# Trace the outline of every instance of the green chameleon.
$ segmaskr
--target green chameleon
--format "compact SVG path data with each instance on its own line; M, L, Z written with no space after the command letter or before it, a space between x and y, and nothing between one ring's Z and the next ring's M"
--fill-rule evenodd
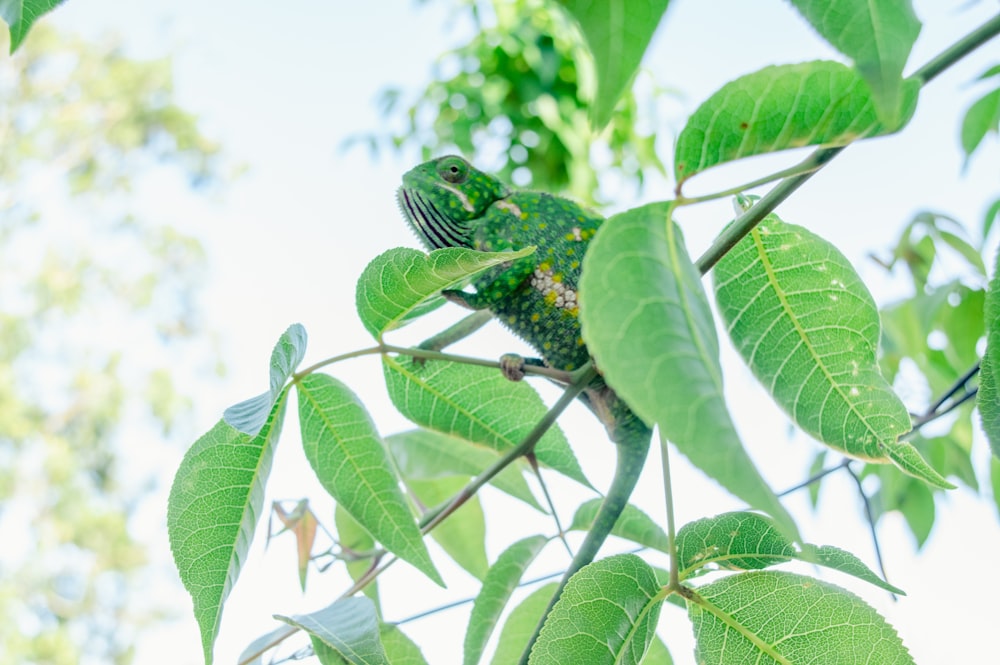
M498 320L529 343L551 368L570 371L584 365L590 358L581 334L577 291L583 258L589 242L605 219L566 199L540 192L512 191L496 178L475 169L460 157L449 156L423 163L405 174L397 196L404 216L427 249L462 247L482 251L509 251L535 245L536 253L490 269L472 281L477 292L445 291L446 298L474 310L489 309ZM579 396L605 426L618 451L614 478L592 527L570 565L552 601L553 605L569 577L592 561L626 505L648 454L651 431L599 376ZM504 373L513 380L523 376L509 366Z

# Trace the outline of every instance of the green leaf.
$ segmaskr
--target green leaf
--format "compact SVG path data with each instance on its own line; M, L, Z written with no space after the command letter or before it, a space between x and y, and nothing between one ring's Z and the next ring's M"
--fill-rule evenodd
M442 361L414 362L404 358L383 356L383 368L389 395L397 409L411 421L424 427L488 446L498 451L505 451L521 443L547 410L537 393L525 382L511 382L495 369ZM535 446L534 453L539 461L581 483L590 487L561 430L554 424Z
M392 665L428 665L419 647L395 625L382 623L379 627L381 641L384 648L388 663Z
M347 550L346 554L354 554L372 552L376 546L375 540L341 505L337 504L334 511L334 520L337 531L337 542L342 549ZM354 558L346 557L345 562L348 573L353 581L357 581L369 571L374 563L372 558ZM377 578L364 586L363 592L375 605L377 611L381 612Z
M977 405L981 418L982 427L990 446L995 461L1000 459L1000 393L997 389L996 381L993 370L991 357L987 356L982 363L979 379L979 388L977 394ZM1000 498L997 498L998 506L1000 506Z
M629 2L625 0L608 0L597 2L590 0L559 0L575 18L584 36L590 51L594 58L597 77L597 92L590 109L591 123L596 130L600 130L611 120L616 104L634 76L651 39L668 5L668 0L655 0L639 3Z
M491 665L508 665L518 662L527 644L554 594L559 586L554 582L538 588L513 609L507 618L499 637L497 648L491 661Z
M857 458L882 463L892 461L903 471L941 488L954 487L925 462L912 445L898 438L911 429L908 411L880 373L875 356L881 330L878 312L872 297L846 258L831 244L802 227L784 223L775 215L768 216L715 265L714 276L718 308L737 351L776 401L802 429L830 447Z
M658 424L661 431L692 463L740 499L778 518L789 533L797 533L794 522L756 469L739 440L724 400L718 341L710 308L698 273L687 254L678 227L666 224L670 204L656 203L615 215L602 225L586 253L580 286L581 312L584 339L608 382L645 422Z
M902 111L896 124L884 125L878 120L867 84L856 71L840 63L824 61L814 61L801 64L770 66L726 84L697 109L679 135L675 150L675 176L679 184L707 168L745 157L810 145L842 146L858 139L891 133L905 125L914 111L920 86L917 81L909 79L904 82Z
M641 558L629 553L610 557L587 565L571 577L548 617L531 652L530 665L564 665L575 662L591 665L627 665L640 663L654 635L662 601L659 596L660 588L653 571Z
M982 230L982 234L981 235L984 242L986 240L996 220L1000 218L1000 198L996 198L987 208L986 212L983 217Z
M406 248L395 248L383 253L370 262L358 280L356 291L356 307L364 327L378 340L386 332L401 327L445 302L437 294L442 290L463 284L471 277L493 266L529 255L535 251L530 247L516 252L491 253L462 248L446 248L432 251L429 255L417 250Z
M441 546L450 557L464 569L479 580L484 578L489 567L485 546L486 525L482 506L477 496L472 496L457 510L430 532L430 536ZM469 483L470 477L462 476L421 481L410 479L406 484L423 507L431 508L450 501L457 494Z
M902 72L921 28L921 24L908 0L791 0L793 4L823 38L839 51L853 60L856 68L870 88L878 116L882 122L892 125L901 118L903 99L903 85Z
M689 578L698 571L711 567L730 570L754 570L780 564L795 559L828 567L853 576L900 595L906 594L880 578L851 553L829 546L803 545L801 551L796 549L794 543L780 532L773 520L766 516L748 512L731 512L685 524L679 529L677 535L677 553L681 580Z
M961 130L961 144L968 160L989 132L1000 133L1000 87L986 94L972 104L968 109L963 119Z
M464 642L463 665L476 665L480 660L487 643L506 605L528 567L548 541L546 537L538 535L525 538L514 543L500 554L483 581L483 585L474 602Z
M245 434L255 435L259 432L286 382L303 359L307 344L307 334L302 324L292 324L281 336L273 349L270 360L269 380L270 386L267 392L229 407L224 412L224 421Z
M739 663L780 663L821 662L825 665L853 665L859 662L904 665L913 661L894 629L872 608L852 593L817 579L779 571L755 571L730 576L697 589L695 596L687 602L696 642L696 659L704 665Z
M10 36L10 53L13 54L23 41L34 22L44 14L50 11L65 0L0 0L0 17L8 24Z
M351 665L389 665L379 635L379 628L374 605L368 598L353 597L339 600L324 609L309 614L289 616L275 615L277 619L300 628L309 634L316 652L323 664L337 662L323 658L322 652L330 650Z
M631 504L626 504L610 534L669 554L667 536L655 521L638 508ZM604 499L593 499L582 504L577 510L570 525L569 530L578 530L589 531L592 527Z
M297 384L300 425L304 452L319 481L335 500L386 549L412 564L439 584L443 583L431 560L419 530L409 510L381 440L369 415L354 393L342 383L326 374L309 374Z
M475 476L499 460L500 455L492 449L450 435L423 429L418 429L387 436L385 442L396 463L397 468L405 479L427 480L454 475ZM520 461L504 469L491 480L491 484L499 489L537 509L544 512L532 493L522 473L525 464Z
M199 625L206 665L213 662L213 646L218 633L224 603L237 579L249 549L262 510L265 488L275 447L281 428L287 396L283 391L259 435L251 436L237 431L222 420L195 442L185 455L175 475L168 500L167 527L174 560L182 582L192 597L195 617Z

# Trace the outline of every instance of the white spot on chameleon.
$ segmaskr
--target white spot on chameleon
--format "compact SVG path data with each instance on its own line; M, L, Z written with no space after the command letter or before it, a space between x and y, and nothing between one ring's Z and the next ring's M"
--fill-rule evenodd
M575 226L571 228L571 233L573 237L576 241L582 241L583 239L582 235L582 231L580 227Z
M460 201L464 209L469 212L474 212L474 208L466 194L460 190L444 182L437 182L436 185L454 194Z
M520 219L522 213L521 209L515 204L511 202L507 201L500 201L495 205L501 209L509 212Z
M577 292L561 281L556 280L551 269L545 271L537 267L530 279L531 286L537 290L547 299L551 298L552 304L556 307L568 310L576 310L578 306Z

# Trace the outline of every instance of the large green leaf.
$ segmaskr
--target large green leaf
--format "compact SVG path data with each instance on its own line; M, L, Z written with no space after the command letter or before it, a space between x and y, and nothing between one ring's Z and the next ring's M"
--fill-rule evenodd
M269 366L269 391L229 407L224 412L224 420L239 431L252 435L256 435L264 423L286 382L304 357L307 344L307 334L302 324L292 324L281 336L272 351Z
M656 28L667 8L669 0L651 0L639 3L622 0L559 0L573 16L579 25L594 59L597 78L596 96L591 105L591 121L595 129L601 129L610 121L616 104L635 74Z
M898 131L909 119L915 108L920 85L916 80L904 81L902 110L896 124L884 125L878 119L867 83L855 70L837 62L816 61L791 65L769 66L726 84L695 111L678 137L674 158L675 176L679 183L710 167L740 158L808 145L842 146L859 139Z
M657 424L664 435L701 470L739 498L779 519L789 533L796 533L795 524L757 470L741 444L724 401L718 343L714 322L698 271L691 263L678 228L666 221L670 205L658 202L611 217L601 228L586 252L580 290L583 337L607 380L644 421Z
M300 425L304 452L319 481L335 500L386 549L412 564L439 584L443 583L431 560L419 530L407 505L382 442L368 413L352 391L331 376L317 373L306 376L297 385Z
M662 602L658 595L661 588L652 569L639 557L628 553L600 560L584 567L569 580L547 619L532 650L529 661L530 665L565 665L569 663L586 663L590 665L638 665L653 638Z
M506 620L500 634L497 648L491 661L491 665L508 665L518 662L526 646L556 590L559 584L554 582L540 587L533 592L511 611Z
M409 248L393 248L373 259L364 270L357 283L356 292L356 307L362 322L368 331L379 340L385 332L404 326L413 319L435 308L445 301L438 295L441 290L464 284L471 277L493 266L529 255L535 251L530 247L516 252L489 253L462 248L447 248L435 250L429 254Z
M922 26L908 0L791 0L793 4L811 24L831 45L854 61L855 67L870 87L878 116L883 122L892 125L898 121L902 112L903 94L902 72Z
M904 665L914 662L894 630L876 611L850 592L814 578L777 571L757 571L733 575L699 588L695 596L687 602L696 641L696 658L702 665L820 663L827 665L855 665L860 662L888 665Z
M276 614L276 618L306 631L310 636L315 651L323 665L339 665L344 662L353 665L389 665L380 637L380 632L374 605L369 599L356 597L342 599L319 611L304 615L286 616Z
M799 551L790 539L781 533L774 522L766 516L747 512L731 512L689 523L679 529L677 535L677 554L681 581L706 568L717 568L735 570L750 570L764 568L796 559L828 567L857 577L894 593L905 595L901 590L883 581L853 554L831 546L803 545Z
M442 361L417 362L397 357L383 356L383 368L389 394L397 409L412 422L433 430L449 434L502 451L510 449L521 443L547 410L537 393L525 382L511 382L495 369ZM539 461L583 484L589 485L561 430L553 425L535 446L534 452Z
M455 475L475 476L497 461L500 455L494 450L450 435L424 429L418 429L387 436L385 442L396 463L397 468L405 479L427 480ZM539 510L543 510L532 493L523 475L524 463L518 462L504 469L491 480L492 485Z
M483 581L483 585L474 602L464 642L463 665L478 665L484 649L510 597L520 582L525 571L548 541L546 537L538 535L517 541L500 554Z
M847 259L831 244L802 227L785 223L771 214L716 264L714 274L718 307L736 349L774 399L802 429L829 446L857 458L883 463L891 461L905 472L942 488L954 487L929 466L912 445L898 439L912 427L907 410L881 374L875 357L881 329L876 303Z
M241 433L222 421L194 443L185 455L176 473L169 497L167 511L167 528L175 563L182 582L192 597L195 617L199 625L206 664L212 664L214 643L218 634L224 603L239 575L261 514L265 488L275 447L281 428L288 392L282 392L266 423L256 436Z
M438 524L429 534L457 564L479 580L484 578L489 567L485 546L486 529L484 512L478 496L472 496L444 521ZM448 503L468 485L470 478L466 476L455 476L431 480L407 480L406 483L412 494L424 507L429 509Z
M622 512L611 531L611 534L653 549L668 553L668 540L666 535L656 522L638 508L631 504L626 504ZM580 530L587 531L591 529L604 499L593 499L582 504L577 510L572 520L569 530Z
M34 22L42 15L50 11L65 0L0 0L0 16L8 25L10 36L10 53L13 54L23 41Z

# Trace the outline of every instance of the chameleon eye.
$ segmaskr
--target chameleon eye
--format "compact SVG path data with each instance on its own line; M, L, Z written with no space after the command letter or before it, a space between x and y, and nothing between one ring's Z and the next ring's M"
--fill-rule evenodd
M468 166L464 160L455 157L446 158L440 162L438 169L439 175L446 181L453 184L460 184L466 180L468 176Z

